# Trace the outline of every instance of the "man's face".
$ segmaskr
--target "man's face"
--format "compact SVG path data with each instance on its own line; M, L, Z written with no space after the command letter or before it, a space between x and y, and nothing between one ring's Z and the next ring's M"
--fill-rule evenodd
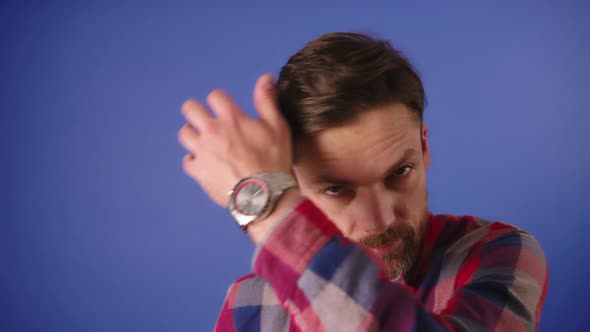
M396 103L360 114L355 120L341 127L326 129L313 138L301 143L298 150L298 159L294 168L302 193L314 202L336 225L345 236L368 247L381 260L388 276L396 280L412 266L428 219L428 210L426 184L426 174L430 161L430 154L427 142L427 125L423 125L422 132L417 120L413 118L405 105Z

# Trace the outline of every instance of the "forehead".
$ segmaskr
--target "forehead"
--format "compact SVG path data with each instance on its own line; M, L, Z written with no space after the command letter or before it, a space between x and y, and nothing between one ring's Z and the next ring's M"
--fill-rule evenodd
M352 182L360 182L371 181L382 176L388 169L399 160L407 149L414 149L420 152L420 126L417 120L411 116L410 111L402 104L394 104L362 113L350 123L339 127L326 129L311 139L303 141L298 151L299 159L295 166L296 171L301 175L308 176L325 175L344 179L348 179Z

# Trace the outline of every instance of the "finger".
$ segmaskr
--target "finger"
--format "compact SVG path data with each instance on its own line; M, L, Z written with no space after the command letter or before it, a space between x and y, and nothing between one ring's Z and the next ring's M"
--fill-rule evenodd
M227 123L236 123L239 117L245 116L241 109L231 98L227 93L220 89L216 89L210 93L207 97L207 103L211 108L218 118Z
M183 158L182 164L184 172L188 175L192 177L194 177L194 169L195 155L191 153L187 153Z
M275 83L271 74L264 74L257 80L254 91L254 103L256 111L262 120L276 130L283 130L285 123L283 118L279 111L277 99Z
M196 153L198 150L198 146L200 139L198 133L194 130L190 124L186 124L178 131L178 137L179 141L184 148L189 151Z
M210 127L214 119L204 105L195 100L191 98L186 101L181 107L182 113L186 119L196 130L200 132L205 131Z

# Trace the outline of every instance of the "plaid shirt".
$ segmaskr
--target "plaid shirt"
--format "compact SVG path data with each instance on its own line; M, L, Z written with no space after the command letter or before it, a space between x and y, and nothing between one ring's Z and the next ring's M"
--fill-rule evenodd
M508 224L488 221L470 216L430 215L418 259L410 271L398 281L387 281L378 265L364 249L343 237L339 231L311 201L304 199L274 228L257 248L253 258L253 273L240 278L230 287L217 321L216 331L476 331L537 331L548 284L548 270L543 252L537 241L529 233Z

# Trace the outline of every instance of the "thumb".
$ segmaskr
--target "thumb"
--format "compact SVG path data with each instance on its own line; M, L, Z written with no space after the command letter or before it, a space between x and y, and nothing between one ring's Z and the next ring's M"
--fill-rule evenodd
M274 80L271 74L264 74L256 81L254 92L254 104L256 111L262 120L275 130L281 130L285 124L284 120L279 110L277 98L276 86L275 85Z

